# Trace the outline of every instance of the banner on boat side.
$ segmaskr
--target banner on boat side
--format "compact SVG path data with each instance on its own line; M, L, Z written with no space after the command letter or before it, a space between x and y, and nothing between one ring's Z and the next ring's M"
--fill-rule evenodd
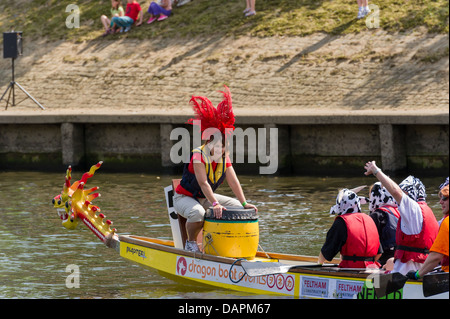
M235 284L230 280L230 276L234 281L238 281L245 273L241 266L233 266L230 273L230 265L213 262L181 256L177 256L177 260L175 273L180 276L189 278L198 279L226 284ZM276 274L254 277L244 276L241 281L236 284L237 285L249 288L267 291L269 292L290 295L294 295L295 280L295 276L288 274Z
M320 298L345 299L355 299L358 293L360 293L364 285L364 281L348 280L331 278L327 278L315 276L306 276L300 275L300 297Z

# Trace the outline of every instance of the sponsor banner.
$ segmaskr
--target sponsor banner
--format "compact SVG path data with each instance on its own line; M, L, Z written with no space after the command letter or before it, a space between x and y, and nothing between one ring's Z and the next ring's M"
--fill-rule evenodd
M335 298L348 299L354 299L357 294L360 293L364 285L364 282L358 281L337 280L336 283Z
M328 295L329 283L329 279L314 277L301 276L301 288L300 286L301 295L303 296L319 298L328 298L329 294Z
M322 298L345 299L355 299L362 290L365 282L364 280L348 280L331 278L327 278L311 276L300 276L300 297Z
M212 281L227 284L234 284L230 278L237 282L245 273L242 267L235 265L230 271L231 265L223 264L181 256L177 256L177 260L175 273L180 276L208 281ZM253 277L250 277L246 275L235 285L237 285L249 288L290 295L294 295L295 280L295 276L288 274L277 274L275 275L269 275Z

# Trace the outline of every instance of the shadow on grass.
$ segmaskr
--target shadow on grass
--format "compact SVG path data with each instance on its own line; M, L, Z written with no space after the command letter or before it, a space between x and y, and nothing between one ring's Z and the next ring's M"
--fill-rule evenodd
M336 35L340 35L354 23L358 20L355 18L345 23L340 25L332 30L330 33L325 35L323 39L316 43L306 48L292 58L292 59L277 70L276 73L280 73L298 61L303 57L321 48L325 45L336 39Z

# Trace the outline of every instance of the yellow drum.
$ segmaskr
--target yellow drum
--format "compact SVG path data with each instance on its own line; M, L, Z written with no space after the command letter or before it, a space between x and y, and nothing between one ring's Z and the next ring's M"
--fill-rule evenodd
M206 211L203 229L203 247L206 254L228 257L253 259L255 257L259 241L259 234L258 215L254 209L245 209L233 207L227 207L227 211L223 211L222 219L215 219L211 208Z

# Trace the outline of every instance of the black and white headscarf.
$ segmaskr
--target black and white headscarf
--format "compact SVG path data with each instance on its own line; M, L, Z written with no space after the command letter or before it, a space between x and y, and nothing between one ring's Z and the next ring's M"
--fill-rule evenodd
M442 183L439 187L439 189L441 189L448 185L449 185L449 178L448 176L444 183Z
M354 192L346 188L340 190L336 199L336 204L330 208L330 215L342 215L346 214L351 213L361 212L361 205L359 196Z
M399 187L412 199L417 202L420 201L425 201L426 199L426 192L425 187L421 180L411 175L404 180L399 184Z
M382 185L380 182L376 182L373 186L370 192L369 197L369 208L370 212L372 212L379 208L383 206L392 206L396 207L398 206L395 200L388 190L384 187Z

